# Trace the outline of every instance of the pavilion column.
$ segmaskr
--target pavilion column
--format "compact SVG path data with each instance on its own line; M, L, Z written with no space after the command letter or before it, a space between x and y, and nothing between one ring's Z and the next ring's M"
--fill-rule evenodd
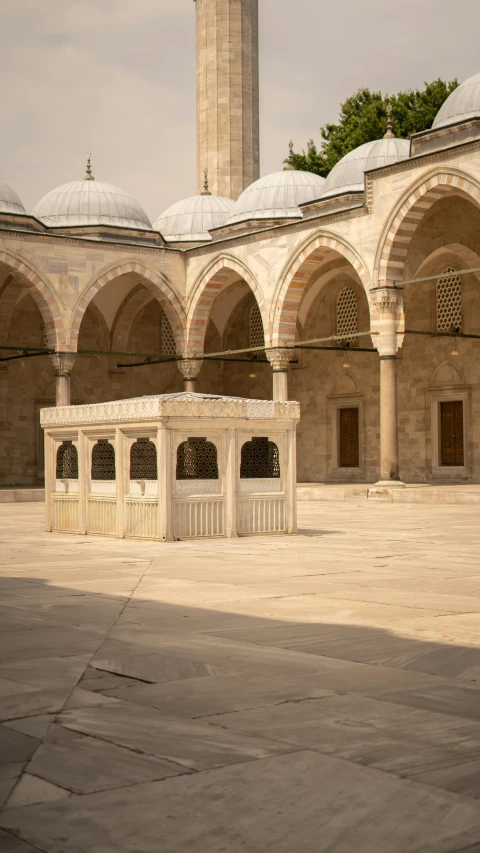
M177 362L178 368L184 379L184 391L187 392L195 393L196 389L196 381L204 362L200 359L184 359Z
M56 406L68 406L71 402L71 374L77 353L58 352L50 356L54 365L56 380Z
M404 336L400 330L403 322L403 295L393 287L377 288L373 293L374 303L378 312L378 332L376 345L380 358L380 479L377 485L384 486L405 486L400 477L398 429L397 371L398 359L397 352Z
M288 401L288 367L291 356L291 351L284 348L267 350L266 355L272 367L273 373L273 401L284 402Z

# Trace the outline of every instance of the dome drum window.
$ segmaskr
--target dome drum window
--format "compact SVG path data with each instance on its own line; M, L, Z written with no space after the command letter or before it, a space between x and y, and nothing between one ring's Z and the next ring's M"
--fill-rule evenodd
M443 272L443 277L438 280L436 291L436 324L438 332L460 331L462 324L462 303L461 278L451 266Z
M181 393L145 397L88 405L42 409L41 420L45 436L47 530L166 541L200 538L296 532L296 472L295 431L299 416L298 403ZM77 494L70 495L57 489L63 475L80 474ZM252 422L258 435L252 436Z

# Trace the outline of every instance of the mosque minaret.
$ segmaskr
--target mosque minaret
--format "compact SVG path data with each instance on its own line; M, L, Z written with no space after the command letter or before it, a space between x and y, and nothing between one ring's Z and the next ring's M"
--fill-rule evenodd
M196 0L197 88L197 187L200 195L204 181L204 170L208 169L210 191L215 195L236 200L244 189L259 178L259 97L258 44L258 0Z

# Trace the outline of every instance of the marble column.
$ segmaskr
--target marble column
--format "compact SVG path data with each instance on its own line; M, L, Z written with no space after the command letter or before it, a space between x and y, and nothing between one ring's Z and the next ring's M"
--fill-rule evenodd
M202 367L203 361L200 359L185 359L177 362L178 368L184 379L184 391L187 392L195 393L196 389L196 381Z
M71 399L71 373L76 357L76 353L59 352L51 354L51 358L54 366L56 379L56 406L66 406L70 405Z
M380 479L377 485L393 487L405 486L400 477L398 433L397 366L398 362L398 351L403 338L401 330L403 322L403 295L393 287L377 288L374 294L374 302L378 315L376 343L380 358Z
M273 373L273 401L285 402L288 401L288 367L292 353L291 349L279 348L270 350L266 352L267 357L272 367Z

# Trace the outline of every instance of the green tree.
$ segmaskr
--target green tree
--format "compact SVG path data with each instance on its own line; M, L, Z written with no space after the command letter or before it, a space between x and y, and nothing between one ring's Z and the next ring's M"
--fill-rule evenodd
M313 140L309 140L306 151L299 153L293 151L291 161L295 169L313 172L325 177L337 162L350 151L367 142L382 138L386 130L388 103L392 106L393 131L397 137L407 139L413 134L430 128L437 113L448 96L459 85L457 80L446 82L440 78L430 83L425 83L424 89L408 90L391 96L361 88L341 105L338 124L325 124L321 129L321 143L319 149Z

